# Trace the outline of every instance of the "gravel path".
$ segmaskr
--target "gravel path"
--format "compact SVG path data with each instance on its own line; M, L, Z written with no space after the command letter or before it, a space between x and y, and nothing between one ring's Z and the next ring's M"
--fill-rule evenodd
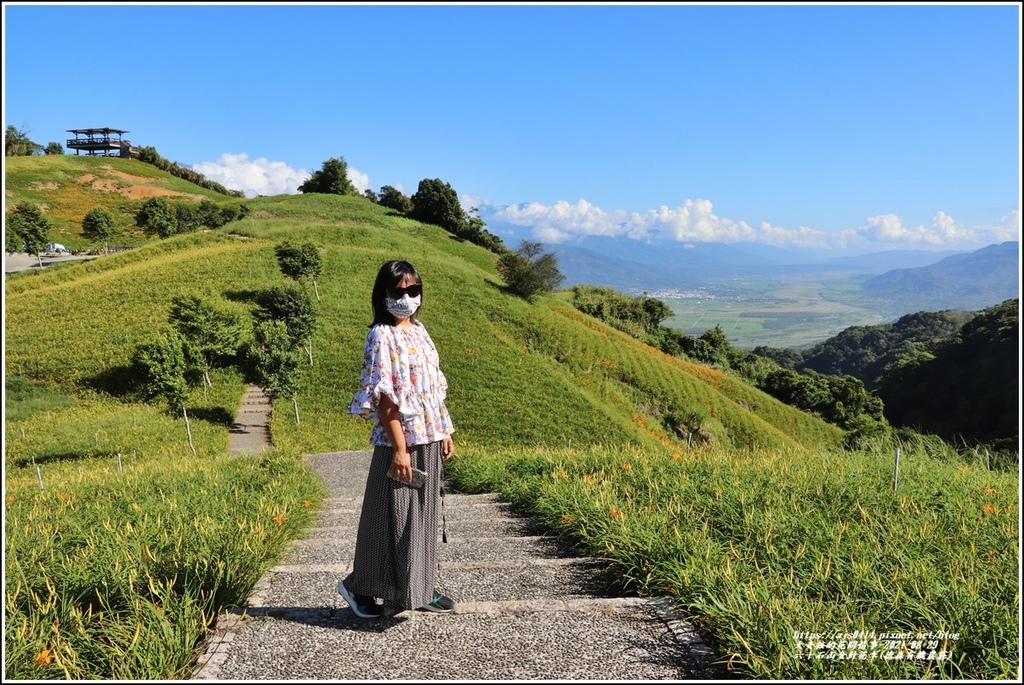
M581 681L723 680L735 675L725 670L691 624L675 614L665 601L609 595L601 578L602 560L577 555L563 540L541 534L530 519L520 517L494 494L472 495L449 491L444 498L448 542L439 545L439 588L459 603L454 613L443 615L408 610L374 619L358 619L334 588L350 570L361 503L371 452L359 451L312 455L303 458L331 492L312 529L291 544L280 564L268 570L256 585L244 606L219 615L191 679L227 681L342 680ZM259 388L249 387L229 439L232 455L255 454L271 445L266 422L271 408Z

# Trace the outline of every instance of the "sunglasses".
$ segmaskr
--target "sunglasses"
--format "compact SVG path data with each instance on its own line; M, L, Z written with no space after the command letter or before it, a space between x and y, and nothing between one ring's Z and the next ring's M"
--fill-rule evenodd
M421 295L422 291L422 286L419 284L415 284L407 287L393 287L388 290L390 296L394 299L399 299L407 294L411 297L417 297Z

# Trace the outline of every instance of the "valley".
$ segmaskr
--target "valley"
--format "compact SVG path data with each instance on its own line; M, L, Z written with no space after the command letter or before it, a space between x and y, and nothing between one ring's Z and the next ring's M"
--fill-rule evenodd
M891 305L863 297L855 274L830 272L826 274L797 274L734 278L691 291L665 290L646 293L666 303L675 313L662 324L696 337L719 324L731 345L750 351L759 346L796 349L803 349L834 336L850 326L873 325L890 322L904 313Z

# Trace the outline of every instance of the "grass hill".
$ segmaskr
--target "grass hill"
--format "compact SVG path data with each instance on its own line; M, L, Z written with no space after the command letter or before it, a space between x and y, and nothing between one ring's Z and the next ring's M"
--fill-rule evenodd
M69 250L83 250L93 246L82 235L81 226L83 218L90 209L101 206L110 213L125 244L136 245L150 240L135 225L134 216L144 201L152 197L162 197L170 201L187 201L196 203L204 199L223 203L244 201L227 196L178 178L149 164L127 158L69 155L19 156L5 158L5 187L7 207L22 202L37 204L51 224L51 241L64 244Z
M364 199L319 194L250 199L250 217L217 231L154 241L129 252L7 279L7 373L57 383L73 394L103 388L104 379L127 365L134 348L166 328L172 297L190 291L245 302L255 292L287 281L277 267L273 246L285 239L312 241L321 248L324 268L320 280L320 328L313 342L315 364L304 372L299 403L303 423L298 431L288 411L275 412L272 429L276 442L300 453L365 446L365 424L343 413L358 377L362 341L370 319L369 294L378 265L391 258L408 258L420 271L426 285L422 318L438 345L451 386L450 404L462 441L524 445L671 443L677 439L657 419L666 412L704 409L714 438L732 447L836 445L838 430L719 372L669 357L575 311L558 295L532 305L504 292L494 268L494 255L436 228L401 218ZM96 203L114 204L122 215L132 207L132 198L160 192L195 198L212 195L157 170L123 170L142 163L100 158L9 158L7 181L8 202L44 202L59 234ZM206 411L232 417L239 397L228 397ZM46 164L54 166L53 180L46 181Z
M842 451L839 429L782 403L725 373L665 355L570 307L567 293L548 294L531 304L507 293L495 269L496 255L439 229L403 218L363 198L308 194L248 199L249 216L220 229L159 240L137 236L137 249L7 276L5 283L5 675L17 679L187 679L212 615L244 601L255 582L308 523L325 494L302 464L301 454L368 448L369 423L344 413L357 385L374 277L382 261L402 257L414 263L424 279L422 318L438 347L449 388L457 454L447 467L462 490L499 492L549 529L608 562L610 574L625 591L673 599L742 676L765 678L1006 678L1019 670L1018 474L989 471L983 459L967 462L927 443L906 446L894 474L890 445L854 453ZM284 239L316 243L323 260L312 363L302 367L297 403L277 402L270 423L276 450L251 460L227 456L228 434L245 387L235 366L214 369L211 388L191 390L188 406L197 456L189 451L181 418L123 393L132 351L167 328L172 298L191 293L221 297L228 306L250 311L262 291L285 283L273 249ZM70 157L7 158L6 203L42 202L58 239L74 247L76 224L94 204L105 206L125 228L143 191L237 203L132 161ZM839 658L806 639L835 632L933 634L914 656ZM699 415L709 442L688 447L666 424L665 416Z

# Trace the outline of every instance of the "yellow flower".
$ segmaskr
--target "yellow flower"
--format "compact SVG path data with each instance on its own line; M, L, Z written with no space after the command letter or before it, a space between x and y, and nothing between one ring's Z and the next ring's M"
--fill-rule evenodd
M283 514L279 514L272 519L279 525L283 525L285 518Z
M994 494L996 491L996 489L990 486L988 486L984 489L985 494Z
M630 470L631 468L631 464L627 462L628 463L623 463L621 466L623 470Z
M681 460L681 454L677 453L673 453L671 458L676 461Z
M50 652L48 648L45 648L36 655L34 660L37 665L42 666L51 663L52 659Z

